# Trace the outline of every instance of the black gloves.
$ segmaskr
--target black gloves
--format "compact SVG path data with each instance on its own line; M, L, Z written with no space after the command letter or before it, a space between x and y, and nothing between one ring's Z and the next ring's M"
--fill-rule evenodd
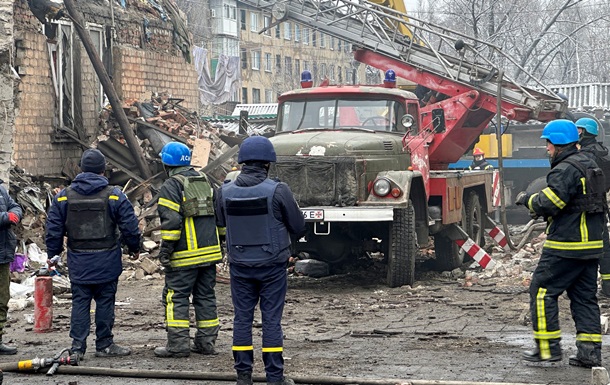
M159 261L162 266L166 268L170 267L170 257L173 252L174 248L174 243L171 243L164 240L161 244L160 249L160 251L158 255Z
M160 264L164 267L166 268L171 266L170 261L170 254L167 253L162 250L159 254L158 256Z
M529 198L528 194L526 192L522 191L516 197L515 204L518 205L526 205L527 202Z

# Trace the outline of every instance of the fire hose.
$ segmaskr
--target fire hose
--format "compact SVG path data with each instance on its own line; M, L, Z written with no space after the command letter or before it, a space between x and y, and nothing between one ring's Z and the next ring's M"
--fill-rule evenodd
M40 358L36 357L32 359L11 363L6 363L0 364L0 384L2 384L3 376L3 372L37 372L42 369L47 369L46 375L51 376L55 374L60 366L68 365L69 366L75 366L79 364L78 356L73 354L69 348L65 348L60 351L54 356L50 358Z
M66 366L61 366L56 369L56 374L85 375L130 378L147 378L181 380L216 381L234 382L236 378L236 373L159 370L125 369L98 367ZM362 385L544 385L538 384L485 382L463 381L429 380L385 379L373 379L350 377L316 376L291 376L295 383L304 384L337 385L357 384ZM7 372L23 372L14 364L0 364L0 369ZM267 379L262 375L253 375L253 381L265 383Z

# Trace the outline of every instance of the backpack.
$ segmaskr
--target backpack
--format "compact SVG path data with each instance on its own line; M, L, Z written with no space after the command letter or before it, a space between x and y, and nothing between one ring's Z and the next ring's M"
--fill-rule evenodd
M606 179L603 171L599 166L594 168L586 168L579 162L569 158L567 158L563 161L574 166L584 175L586 182L586 194L576 198L573 203L573 211L595 213L603 212L607 210L606 193Z
M213 190L205 174L202 174L194 176L186 176L178 174L171 176L181 182L183 186L183 196L184 198L181 205L182 214L186 217L209 216L214 215L213 198Z
M606 179L605 177L604 191L609 191L610 189L610 155L607 154L603 156L598 156L600 155L595 154L595 161L600 169L603 171L604 175L609 175Z

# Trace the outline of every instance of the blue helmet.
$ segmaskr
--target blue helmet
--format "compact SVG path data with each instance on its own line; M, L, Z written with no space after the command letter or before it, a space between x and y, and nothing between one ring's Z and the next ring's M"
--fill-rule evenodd
M160 155L163 164L170 166L189 166L191 162L191 152L189 148L184 144L179 142L170 142L165 145L162 149Z
M276 162L276 153L272 144L268 138L261 136L252 136L244 140L239 148L238 163L244 163L250 161Z
M598 134L598 126L597 122L593 119L589 118L580 118L575 123L577 128L581 128L585 130L586 132L595 136L599 135Z
M565 145L578 142L579 136L576 126L572 121L564 119L558 119L548 123L544 128L542 133L541 138L547 140L554 145Z

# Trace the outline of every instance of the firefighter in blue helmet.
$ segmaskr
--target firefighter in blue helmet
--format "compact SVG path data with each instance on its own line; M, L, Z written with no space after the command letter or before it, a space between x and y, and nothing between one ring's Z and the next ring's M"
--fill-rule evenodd
M292 385L293 381L284 377L283 340L281 321L287 287L287 262L290 255L291 235L298 236L304 232L304 218L287 184L272 180L267 177L270 163L276 161L276 154L272 144L266 137L254 136L246 139L240 146L238 162L244 164L240 174L235 180L224 184L216 197L217 226L226 227L227 250L230 264L231 290L234 309L233 353L239 385L252 385L253 355L252 326L255 306L259 303L262 316L262 355L265 367L267 383L271 385Z
M162 241L158 257L165 270L165 286L163 290L162 301L165 307L166 325L168 339L166 346L155 348L154 354L159 357L181 358L189 356L191 352L207 355L216 354L215 344L220 327L217 311L215 290L216 274L216 263L223 259L213 209L213 190L206 177L191 166L191 151L184 143L170 142L164 146L161 152L161 159L169 177L163 184L159 193L158 210L161 221L161 233ZM189 304L191 295L195 313L197 330L193 346L190 346ZM189 194L193 187L200 199L190 198ZM190 204L200 200L195 206Z
M88 149L83 152L80 164L82 172L77 175L69 187L60 191L54 198L46 221L46 244L49 257L60 255L64 248L64 236L67 236L67 252L72 294L72 307L70 323L70 336L72 340L72 352L82 358L86 350L86 339L90 331L91 316L90 309L92 299L96 304L95 316L96 332L96 356L103 357L123 356L131 354L131 349L114 344L112 331L115 317L114 310L118 279L122 271L122 260L121 239L126 243L133 260L139 257L141 235L133 207L127 198L118 187L109 185L108 179L104 175L106 164L105 156L98 149Z
M604 212L605 199L596 163L576 148L579 137L576 126L572 121L559 119L548 123L543 130L541 138L546 139L551 162L551 170L547 176L547 187L535 194L519 193L516 200L517 205L525 205L533 215L541 216L548 220L547 236L539 263L533 274L530 289L530 306L536 349L523 353L523 359L530 362L559 361L563 358L560 345L561 335L559 320L558 298L565 290L571 302L570 307L576 330L577 355L569 357L569 365L589 367L601 366L601 346L602 340L599 309L597 301L597 265L602 253L602 230L605 225Z
M598 124L593 118L580 118L575 123L579 132L580 137L579 144L581 153L582 152L596 162L599 167L604 171L606 180L606 192L607 192L610 180L610 159L608 156L609 151L605 146L597 141L598 131ZM604 252L599 262L600 273L602 281L601 293L605 296L610 297L610 240L607 226L604 226Z

